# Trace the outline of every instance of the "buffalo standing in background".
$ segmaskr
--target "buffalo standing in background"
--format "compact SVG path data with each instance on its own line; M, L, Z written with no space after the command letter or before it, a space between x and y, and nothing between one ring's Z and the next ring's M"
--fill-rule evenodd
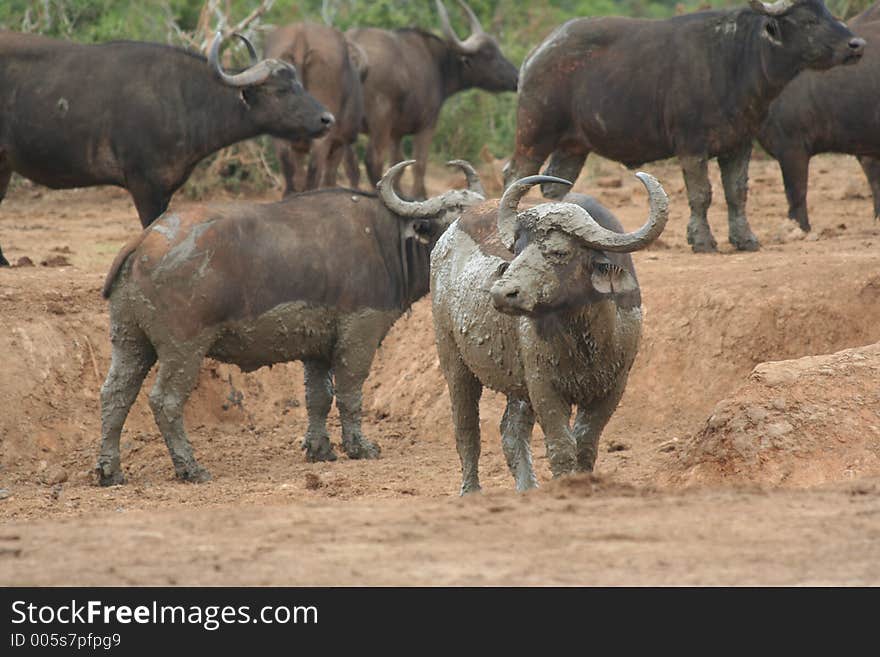
M780 162L789 207L788 216L797 222L802 230L809 231L810 227L806 203L809 159L814 155L825 152L836 152L856 155L868 179L873 195L875 217L880 217L880 99L880 49L870 45L864 57L865 61L858 66L819 72L806 71L797 77L772 104L758 137L763 148ZM861 36L876 44L880 41L880 5L874 5L850 21L849 25Z
M334 122L333 116L301 87L294 66L274 59L253 62L247 70L234 74L226 73L219 64L220 34L214 39L208 59L191 51L163 45L137 42L113 42L97 45L83 45L31 35L0 32L0 201L4 197L13 171L50 189L111 185L123 186L132 195L142 226L147 226L166 209L174 192L184 183L200 160L223 147L265 133L289 139L313 138L324 134ZM0 265L7 263L0 253Z
M312 23L298 23L278 28L267 37L265 55L290 62L296 66L305 89L335 115L336 123L327 135L318 139L294 141L276 140L276 147L285 183L285 194L323 187L336 187L337 170L346 148L356 141L364 118L363 83L368 71L366 57L361 48L349 42L341 32L333 27ZM357 188L360 179L357 167L347 172L352 187Z
M518 76L516 67L504 57L496 40L485 32L476 16L463 0L458 0L470 19L471 35L462 42L451 27L446 10L440 0L436 0L445 40L419 29L410 28L393 30L370 28L354 28L347 31L346 36L365 50L369 63L369 74L364 86L366 109L365 131L370 135L365 160L371 185L378 181L385 166L386 155L390 148L391 164L403 160L401 142L405 135L413 135L414 179L413 195L418 198L426 197L424 180L430 146L441 108L447 98L460 91L475 87L494 92L516 91Z
M625 233L620 223L605 209L594 216L585 208L597 206L594 200L574 195L571 203L545 203L518 213L518 201L537 182L567 182L547 176L528 177L509 186L501 200L481 204L468 210L441 238L431 255L431 288L437 349L449 390L457 448L462 464L462 494L479 490L478 463L480 452L479 401L484 385L507 395L507 406L501 421L502 446L518 491L536 486L529 443L536 417L544 433L552 475L593 470L600 435L618 404L638 349L642 321L640 292L630 252L644 248L661 234L667 219L667 197L654 177L639 173L650 195L651 215L646 225L632 233ZM571 409L578 406L573 428L570 424Z
M772 102L790 81L805 69L824 69L859 60L865 43L831 15L820 0L780 0L773 5L751 0L749 9L706 11L659 21L615 17L568 20L531 53L522 66L515 152L505 171L506 183L537 172L543 162L550 157L545 173L575 181L590 151L632 167L677 155L683 171L691 213L686 236L694 251L705 252L718 248L706 218L712 195L707 166L708 159L718 157L728 209L729 241L739 250L755 250L760 247L748 224L746 214L748 166L753 141ZM559 199L568 188L563 185L543 185L544 195Z
M293 195L281 202L200 205L166 214L123 248L108 273L103 293L109 299L112 352L111 368L101 389L102 441L98 465L99 482L105 486L124 482L118 445L123 424L149 370L158 361L158 375L148 399L180 480L205 481L210 475L196 461L183 424L183 408L198 378L201 362L205 356L251 371L270 364L303 360L309 425L303 445L309 460L335 460L325 423L335 394L341 418L343 448L350 458L374 458L380 450L361 435L362 388L378 346L392 325L429 287L429 252L440 235L464 209L485 198L475 173L468 163L454 162L467 173L470 189L451 191L423 202L406 202L397 197L391 185L409 161L393 167L379 184L379 197L337 188Z

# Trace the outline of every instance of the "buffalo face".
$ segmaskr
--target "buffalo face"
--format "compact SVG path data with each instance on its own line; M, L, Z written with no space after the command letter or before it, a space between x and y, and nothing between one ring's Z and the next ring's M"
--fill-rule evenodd
M500 277L493 285L490 291L495 309L505 314L538 317L551 313L576 309L616 295L635 291L638 287L635 277L627 270L613 263L604 253L584 246L580 241L556 229L544 234L533 235L524 231L517 237L514 260L499 267Z
M317 100L304 89L293 66L283 63L268 78L264 83L243 90L242 98L254 114L257 121L265 126L266 131L273 136L292 140L317 138L327 133L335 121L334 116Z
M491 92L516 91L518 83L518 70L503 54L496 41L491 38L485 38L477 50L470 54L460 54L463 81L466 86L477 87Z
M781 0L773 5L767 5L757 0L753 0L752 7L766 16L763 28L765 38L774 46L798 57L805 66L812 69L823 70L839 65L858 62L863 53L866 41L855 36L843 23L832 16L821 0Z

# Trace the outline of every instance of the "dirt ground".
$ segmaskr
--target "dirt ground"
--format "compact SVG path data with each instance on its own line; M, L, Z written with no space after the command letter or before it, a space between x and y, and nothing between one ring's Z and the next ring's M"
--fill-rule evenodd
M27 184L18 184L0 207L0 244L11 263L27 256L34 264L0 272L0 585L550 585L880 585L880 225L873 221L869 189L854 158L825 155L813 160L809 204L814 231L805 239L790 228L779 168L770 160L751 163L749 219L764 248L759 253L734 253L726 241L726 214L717 167L711 167L716 198L709 216L722 253L693 256L685 243L687 207L681 175L673 162L649 166L671 195L671 220L659 244L635 256L644 299L645 325L642 343L623 402L604 433L595 475L551 480L539 428L532 441L542 488L516 495L500 447L501 396L487 391L482 401L482 495L458 498L459 474L445 386L434 349L429 300L424 298L392 330L378 353L365 393L365 431L383 447L380 460L307 464L298 445L306 425L301 366L295 363L244 375L235 368L207 360L185 416L196 454L215 479L199 486L179 483L146 401L149 378L129 418L122 440L126 486L97 488L93 471L100 437L99 389L109 365L108 317L100 289L106 270L122 243L140 228L127 193L107 188L53 192ZM632 230L647 216L646 194L630 172L613 162L590 162L576 189L599 196ZM429 180L434 193L459 181L438 166ZM500 163L482 164L491 187ZM330 421L334 444L340 440L335 409Z

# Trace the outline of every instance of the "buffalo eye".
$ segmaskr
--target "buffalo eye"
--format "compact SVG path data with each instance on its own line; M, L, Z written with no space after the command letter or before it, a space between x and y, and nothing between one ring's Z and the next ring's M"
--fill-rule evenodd
M779 40L779 26L775 20L769 20L766 25L765 28L766 33L774 40Z

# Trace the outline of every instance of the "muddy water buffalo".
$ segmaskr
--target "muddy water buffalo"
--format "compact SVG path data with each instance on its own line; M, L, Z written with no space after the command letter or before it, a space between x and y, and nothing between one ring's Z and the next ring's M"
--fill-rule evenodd
M863 62L855 67L840 68L825 72L806 71L795 79L772 104L758 137L760 144L780 163L789 207L788 216L797 222L803 231L810 231L810 226L806 203L809 159L814 155L827 151L857 155L873 192L875 217L880 217L880 112L877 107L880 96L880 49L873 45L880 42L880 5L874 5L850 21L849 25L859 36L867 39L869 43Z
M285 182L285 194L319 188L336 186L336 173L346 148L357 139L364 116L364 108L362 82L368 72L366 56L360 48L348 41L340 31L332 27L313 23L298 23L278 28L267 37L266 56L288 61L296 66L306 90L332 112L337 122L327 135L318 139L296 141L276 140L276 147ZM357 187L358 179L349 173L351 186Z
M507 182L535 173L549 156L545 173L574 181L590 151L632 167L677 155L683 171L691 213L687 237L695 252L715 251L717 246L706 217L712 194L707 171L708 158L718 157L728 209L729 241L739 250L755 250L760 247L746 220L747 174L752 142L774 98L804 69L825 69L860 59L865 42L831 16L821 0L780 0L773 5L751 0L750 8L700 12L659 21L622 18L573 19L557 29L527 57L521 71L515 154L504 171ZM559 199L568 188L562 185L543 185L545 196Z
M101 390L102 442L98 464L99 482L105 485L123 483L119 450L120 431L148 371L158 359L158 375L148 399L180 480L203 481L210 476L196 461L183 426L183 411L205 356L251 371L266 365L297 360L304 361L309 426L303 444L308 460L335 460L326 428L326 418L335 394L342 421L342 446L350 458L378 457L379 449L361 434L361 389L378 345L397 318L429 289L429 251L444 229L468 206L485 198L470 164L458 162L468 175L470 189L451 191L423 202L404 202L393 193L392 183L408 162L393 167L379 184L379 197L341 189L307 192L273 204L248 203L199 206L180 213L167 213L120 251L105 282L104 296L109 298L112 351L111 367ZM327 218L332 218L333 230L327 231Z
M366 156L367 171L371 183L375 183L384 169L387 153L390 149L392 163L402 160L401 142L404 136L413 134L414 180L413 196L423 199L426 194L424 179L429 149L441 108L447 98L460 91L475 87L493 92L516 91L518 74L515 66L504 57L495 39L485 32L477 18L465 2L459 0L470 21L471 35L462 42L451 27L445 7L437 0L444 39L419 29L400 29L391 31L373 28L349 29L347 36L363 48L369 61L369 74L364 87L366 110L366 132L370 135Z
M437 348L450 393L457 446L462 466L462 494L479 490L478 461L480 452L479 399L484 385L507 395L507 406L501 421L502 445L518 491L536 486L529 443L536 416L543 430L553 476L594 468L599 437L621 398L638 346L641 328L641 298L630 253L646 246L662 232L667 219L667 198L658 182L648 174L637 173L650 194L650 219L640 230L625 234L620 223L606 210L592 217L584 206L595 207L590 200L572 197L578 203L546 203L518 213L518 201L533 184L566 181L546 176L527 177L510 185L499 202L487 202L470 209L442 236L431 256L431 288ZM570 425L572 405L578 406L573 429Z
M255 62L245 71L229 74L219 65L220 34L214 39L208 59L192 52L158 44L129 42L83 45L31 35L0 32L0 200L4 197L12 172L54 189L114 184L129 190L144 227L165 211L173 193L186 181L196 164L207 155L233 143L265 133L292 139L321 136L333 124L333 116L303 89L292 65L273 59Z

